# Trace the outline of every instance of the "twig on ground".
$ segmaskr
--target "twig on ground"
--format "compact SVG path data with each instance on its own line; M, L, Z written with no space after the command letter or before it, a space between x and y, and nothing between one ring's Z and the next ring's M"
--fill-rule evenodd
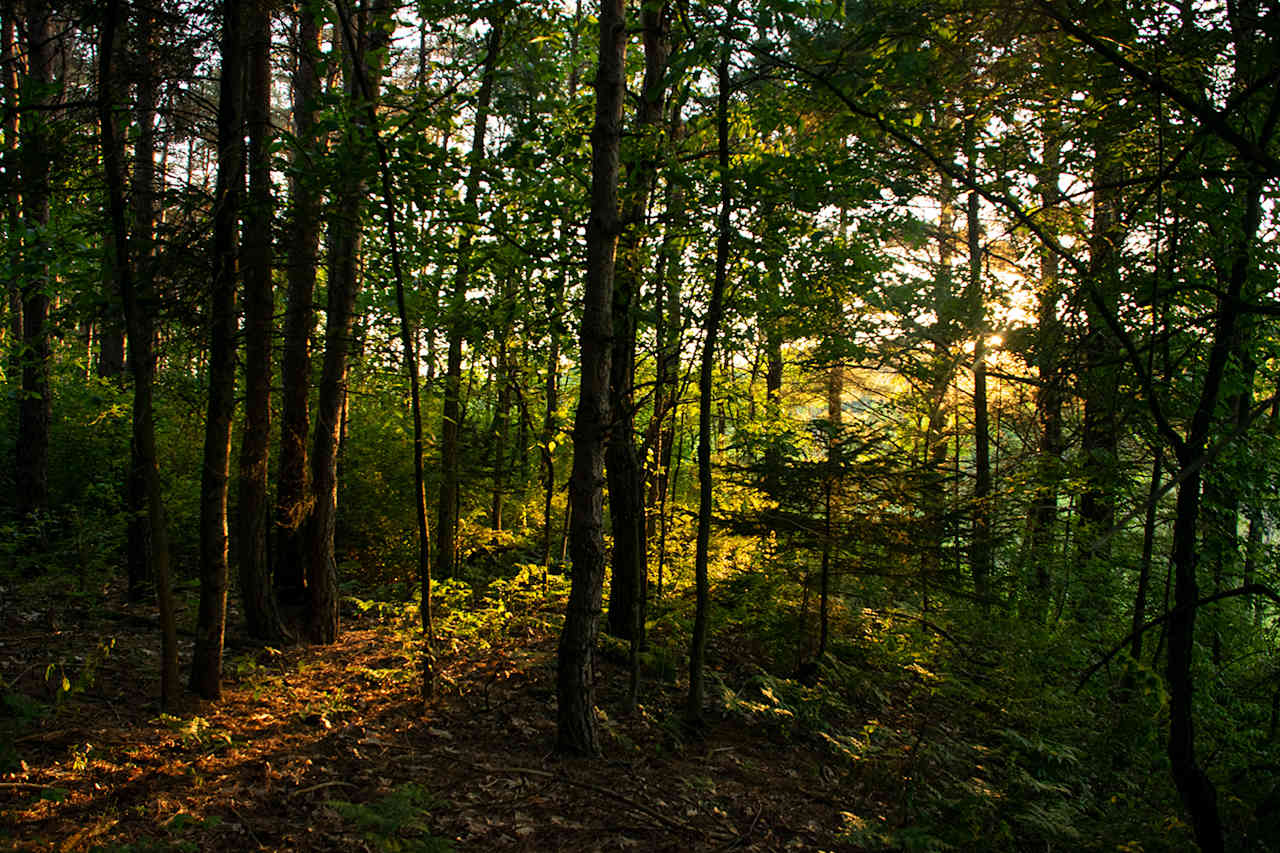
M288 796L294 797L326 788L336 786L341 786L351 788L359 787L355 784L339 780L331 780L291 792Z
M257 837L249 823L234 807L228 806L229 810L239 821L258 848L263 848L264 846L259 838Z
M29 789L47 789L55 786L51 783L39 783L17 782L0 782L0 788Z

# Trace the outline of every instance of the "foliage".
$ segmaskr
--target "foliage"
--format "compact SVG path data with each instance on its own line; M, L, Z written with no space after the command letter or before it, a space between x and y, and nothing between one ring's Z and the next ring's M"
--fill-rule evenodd
M394 788L382 796L364 803L356 803L340 800L330 800L329 805L347 821L355 826L376 849L385 853L445 853L454 849L451 842L431 835L425 822L427 813L439 805L428 792L419 786L410 783Z

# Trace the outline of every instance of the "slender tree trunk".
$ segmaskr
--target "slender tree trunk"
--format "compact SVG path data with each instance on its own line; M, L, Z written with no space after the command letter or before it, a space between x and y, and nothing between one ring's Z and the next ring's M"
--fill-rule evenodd
M135 288L131 267L130 248L127 232L123 172L123 151L116 128L115 105L110 100L117 27L124 17L119 0L107 0L99 47L99 126L106 177L111 240L129 334L130 360L134 376L134 394L132 420L132 449L142 471L148 519L148 558L150 573L155 579L161 630L161 707L168 707L178 694L179 683L176 625L171 588L168 540L157 465L153 411L154 337L147 303L153 298L149 279L141 280L144 289ZM149 16L143 11L139 29L141 45L149 44L151 27Z
M680 258L685 241L679 234L677 222L684 212L684 191L676 182L667 181L663 206L665 222L656 278L654 312L657 317L655 339L657 346L653 410L645 442L653 454L649 472L649 509L646 513L647 539L656 542L657 555L658 595L661 590L661 577L665 555L665 515L669 488L678 395L680 344L682 329L681 279ZM670 119L670 144L675 147L684 135L677 104Z
M1248 587L1256 583L1257 559L1263 545L1264 537L1264 522L1260 513L1253 514L1249 519L1246 543L1246 548L1243 567L1243 584ZM1252 617L1252 622L1255 628L1261 627L1263 611L1256 596L1250 596L1249 605Z
M606 436L611 422L609 393L611 369L612 305L615 250L620 229L617 193L622 112L624 99L626 30L623 0L601 0L595 118L592 134L591 210L586 233L587 255L583 318L580 330L581 374L573 437L574 453L569 495L570 509L571 588L558 651L557 684L557 752L591 756L600 752L595 717L593 661L599 625L603 582L607 557L603 539L603 489Z
M546 293L545 303L549 330L549 353L544 395L546 407L540 444L542 468L541 472L544 502L543 555L543 584L547 586L547 575L552 559L552 545L554 526L552 506L556 483L556 469L553 443L559 431L557 411L559 404L559 364L563 329L561 321L568 267L572 261L567 257L561 260L562 267L559 275L555 277L555 286ZM570 56L575 58L568 72L568 98L571 103L576 100L578 85L578 68L576 63L581 15L581 0L576 1L573 27L570 36Z
M989 416L987 394L985 298L982 280L982 231L978 192L969 191L966 208L966 226L969 269L967 295L970 331L974 333L974 359L973 363L975 472L972 549L970 556L975 595L985 608L990 604L990 580L993 568L993 555L990 506L992 489ZM966 124L966 152L970 182L977 183L977 151L974 139L975 128L971 119Z
M251 637L273 642L285 634L276 605L268 558L270 505L268 487L271 416L272 338L274 315L271 244L273 209L270 173L271 14L264 0L254 0L246 17L246 43L248 82L245 116L249 143L248 152L249 194L245 210L245 232L243 253L245 369L245 418L239 462L238 525L239 580L247 627Z
M512 391L509 374L507 338L509 334L509 329L499 329L498 333L501 337L494 380L497 384L497 396L493 426L492 483L490 526L495 531L503 530L503 504L506 487L507 469L507 444L509 429Z
M1237 191L1241 222L1225 266L1229 268L1216 309L1215 326L1202 389L1186 440L1176 445L1179 477L1173 539L1173 607L1167 625L1168 651L1165 670L1169 689L1170 726L1167 750L1173 778L1191 822L1198 845L1207 853L1220 853L1225 847L1214 785L1199 763L1195 748L1193 699L1194 681L1192 669L1199 598L1197 536L1200 509L1203 462L1213 427L1213 420L1232 356L1237 353L1241 297L1253 266L1251 247L1260 223L1262 178L1253 172Z
M438 545L437 570L443 578L452 578L457 570L456 564L459 493L459 451L460 447L462 351L464 331L461 315L472 270L471 250L478 200L479 187L485 160L484 148L497 60L502 38L502 18L494 17L491 24L481 86L477 94L474 131L470 155L470 163L464 191L463 206L469 221L462 226L458 242L458 259L448 305L449 326L441 435L441 481L439 498L437 535Z
M1153 460L1150 484L1145 512L1143 545L1131 624L1132 630L1131 656L1134 661L1141 661L1144 632L1141 630L1146 618L1146 604L1150 582L1150 572L1153 554L1158 505L1162 487L1161 480L1163 470L1164 448L1162 444L1156 448Z
M1201 478L1199 468L1190 468L1197 460L1188 454L1180 454L1179 461L1185 475L1177 488L1177 504L1173 536L1174 608L1168 621L1168 654L1166 666L1170 703L1170 725L1167 751L1174 780L1188 814L1199 846L1205 853L1217 853L1224 850L1221 825L1217 807L1215 786L1200 766L1196 756L1192 699L1194 688L1191 670L1199 588L1196 576L1196 529L1199 512Z
M311 386L311 338L315 327L314 295L320 227L320 192L306 172L310 161L321 153L315 122L316 99L320 83L318 60L321 35L317 17L307 2L297 8L297 64L293 78L293 110L294 132L298 145L290 178L291 214L286 228L288 256L281 380L282 384L279 470L276 501L275 585L282 596L293 602L300 601L305 587L306 543L305 533L314 503L309 486L307 442L310 428L309 398Z
M782 416L783 338L777 315L773 315L765 325L766 368L765 373L766 397L766 421L772 425L779 424ZM765 452L765 473L764 480L766 492L775 496L780 486L780 474L783 461L780 442L771 438ZM778 312L783 311L780 270L775 266L765 271L766 292L772 310Z
M135 292L150 298L154 287L154 235L156 216L155 125L156 109L156 79L150 63L154 52L154 23L150 13L142 9L139 14L135 39L139 68L136 86L136 112L137 138L134 144L134 163L132 179L132 212L131 259ZM131 444L125 496L127 512L126 554L129 600L135 602L143 601L147 584L153 580L151 552L152 547L146 483L146 463L138 455L139 442L135 439ZM151 338L142 351L154 360L155 335L148 315L144 325ZM130 340L130 362L133 358L133 344ZM136 368L131 364L129 368L136 375ZM128 329L129 321L126 310L125 321Z
M96 319L97 341L96 375L102 379L119 380L125 372L125 336L124 317L118 313L120 303L118 274L113 259L104 255L104 285L107 292L99 315ZM122 96L113 100L124 101Z
M939 194L940 213L937 239L939 262L934 284L934 304L938 317L931 340L931 363L929 368L928 415L923 443L923 468L921 500L924 538L921 563L922 614L927 614L929 609L929 588L942 570L943 541L945 534L945 485L948 451L945 430L947 420L946 395L956 369L956 361L952 351L956 337L955 320L949 307L955 301L951 263L954 252L954 190L950 177L944 174L940 179Z
M647 592L647 565L643 470L635 439L635 367L644 236L643 221L656 176L658 143L652 138L661 132L670 44L669 4L645 4L641 11L645 56L645 75L636 125L642 151L628 167L627 191L622 213L624 231L620 238L613 296L613 325L610 390L613 419L606 456L613 541L612 576L607 628L612 635L642 644Z
M827 467L824 486L824 512L823 547L820 570L819 627L819 640L816 657L819 662L828 651L829 637L829 608L832 552L834 547L834 525L835 501L833 496L841 470L842 460L840 437L843 410L842 399L844 380L843 365L836 363L829 368L827 377L828 415L828 442Z
M24 109L19 131L19 163L23 224L26 233L23 249L25 274L20 285L22 326L21 373L15 464L15 479L18 516L26 522L48 510L48 463L51 419L49 314L50 308L50 245L47 233L50 223L51 169L56 143L48 112L40 108L53 105L58 98L51 91L54 84L57 44L50 6L29 7L22 32L28 61L21 102Z
M425 700L434 695L435 671L430 556L430 540L427 516L424 466L424 440L421 410L419 374L419 350L409 317L406 299L404 266L397 224L397 197L391 172L389 155L379 129L374 86L360 66L355 66L360 91L364 99L367 120L374 135L386 223L386 237L391 256L397 309L400 322L400 342L404 353L403 361L409 386L413 427L413 444L415 511L418 539L418 569L421 594L420 615L423 634L423 673L421 693ZM343 28L349 44L355 41L349 28Z
M544 393L545 409L540 445L541 465L541 476L543 488L543 565L544 587L546 583L546 575L552 560L552 545L554 526L552 507L556 483L555 457L553 444L558 433L557 414L559 403L559 371L561 328L560 316L564 301L564 293L567 275L563 270L555 279L555 286L548 289L545 302L549 328L549 349Z
M711 520L713 506L711 408L715 346L724 311L724 300L731 243L731 182L729 170L729 125L728 112L730 95L728 27L727 23L717 70L717 129L720 202L718 219L715 270L710 299L704 325L704 348L702 353L699 380L699 433L698 456L700 497L695 552L695 613L689 656L689 688L685 712L686 719L696 725L703 721L705 655L709 620L710 598L708 570Z
M315 503L309 531L310 547L306 578L309 610L308 633L311 641L318 644L335 643L340 631L337 566L335 542L338 503L339 459L345 423L349 358L352 348L355 304L360 284L357 267L361 244L361 219L368 188L358 172L348 176L339 189L335 215L330 224L329 274L327 299L325 350L315 418L316 429L312 455L312 480ZM367 125L367 109L375 109L389 39L390 0L375 0L357 30L342 0L338 3L339 23L349 59L345 84L353 119ZM364 129L352 128L341 143L350 162L360 162L374 155ZM360 79L368 81L368 96L361 95Z
M218 171L214 202L213 273L209 313L208 387L200 502L200 598L193 655L191 689L204 699L217 700L220 696L228 575L228 542L227 509L231 432L235 403L237 233L245 171L243 132L244 0L225 0L223 7L222 58L218 126Z
M104 239L103 278L106 293L96 319L98 332L97 340L98 348L96 371L99 378L116 380L121 378L125 371L125 319L123 313L123 301L120 289L120 268L109 241ZM111 90L107 95L113 104L122 106L128 103L128 81L114 74L108 79L99 79L99 86L111 86ZM114 27L116 43L110 47L114 55L120 55L125 42L124 35L120 27ZM139 128L139 134L150 133L150 128ZM149 76L149 69L141 70L140 77ZM139 90L143 88L145 84L139 79ZM142 94L140 90L138 99L142 101Z
M20 96L16 14L13 1L0 4L0 70L2 74L6 108L3 123L3 160L6 173L18 176L18 180L10 181L7 194L5 246L8 260L4 274L5 278L7 313L5 330L9 338L8 356L11 362L5 366L16 374L21 373L21 345L23 333L21 279L17 272L22 246L21 152L18 123Z
M1028 521L1029 593L1036 618L1044 618L1049 601L1053 547L1057 525L1059 484L1064 443L1062 411L1064 397L1061 348L1064 335L1059 313L1061 293L1058 254L1045 247L1040 255L1040 281L1037 293L1037 341L1036 364L1038 383L1034 394L1038 437L1035 478ZM1062 201L1058 184L1061 162L1060 122L1054 114L1044 117L1044 149L1040 198L1042 208L1051 216ZM1056 222L1050 222L1051 233L1057 233Z
M1085 392L1081 442L1083 492L1080 497L1077 565L1083 567L1096 566L1099 582L1110 572L1111 532L1115 524L1115 481L1118 445L1116 349L1102 312L1114 313L1118 298L1117 257L1124 230L1119 217L1120 194L1118 186L1123 173L1119 164L1114 127L1108 126L1097 131L1094 170L1093 224L1090 239L1090 269L1105 304L1100 312L1098 306L1090 305L1084 348L1085 375L1082 382ZM1107 607L1100 583L1087 585L1083 603L1092 610Z

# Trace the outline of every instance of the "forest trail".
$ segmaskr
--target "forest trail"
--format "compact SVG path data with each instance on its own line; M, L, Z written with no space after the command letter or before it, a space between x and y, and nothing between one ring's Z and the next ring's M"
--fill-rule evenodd
M0 756L12 770L0 776L0 845L23 851L282 850L853 850L838 840L846 806L828 792L837 775L817 746L735 718L718 722L700 739L687 739L673 722L682 695L674 683L646 685L647 710L603 720L605 757L597 761L561 760L552 755L555 706L555 648L559 598L543 599L530 619L505 617L501 631L479 630L443 645L436 699L423 708L413 656L412 616L367 601L349 605L338 645L261 650L246 646L232 628L222 701L206 704L190 699L163 716L156 705L157 638L148 608L131 608L114 589L99 606L66 613L69 602L10 599L0 622L0 666L6 704L0 717ZM621 706L626 670L601 656L597 703L610 714Z

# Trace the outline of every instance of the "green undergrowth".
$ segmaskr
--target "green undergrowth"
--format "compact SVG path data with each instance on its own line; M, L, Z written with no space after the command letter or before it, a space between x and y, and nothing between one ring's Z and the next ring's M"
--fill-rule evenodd
M346 823L359 833L372 849L384 853L447 853L455 849L451 841L431 835L427 823L430 811L440 805L424 788L410 783L392 789L386 793L363 802L354 802L334 799L326 802Z

